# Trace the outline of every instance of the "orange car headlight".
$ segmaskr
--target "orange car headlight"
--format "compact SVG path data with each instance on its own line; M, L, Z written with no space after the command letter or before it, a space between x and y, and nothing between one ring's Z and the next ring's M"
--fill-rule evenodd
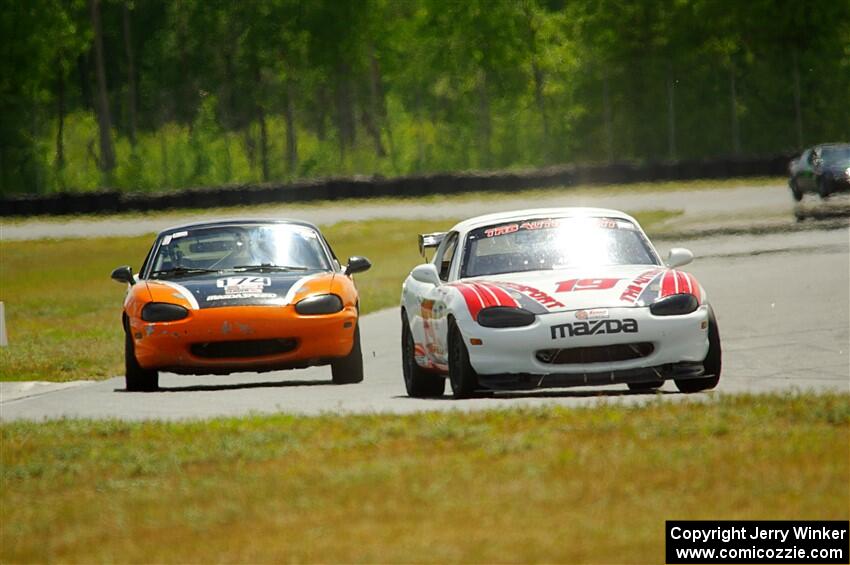
M180 320L188 317L188 310L181 306L167 303L151 302L144 306L141 313L142 320L148 322L163 322Z
M326 295L311 296L300 301L295 305L295 309L298 314L305 315L311 315L330 314L338 312L343 309L343 303L341 298L334 294L324 294Z

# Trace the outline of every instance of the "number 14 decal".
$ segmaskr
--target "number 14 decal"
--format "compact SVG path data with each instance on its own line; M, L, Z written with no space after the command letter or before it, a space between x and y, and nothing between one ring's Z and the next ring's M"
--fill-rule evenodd
M613 288L620 279L618 278L591 278L587 279L573 279L557 283L556 292L566 292L586 290L605 290Z

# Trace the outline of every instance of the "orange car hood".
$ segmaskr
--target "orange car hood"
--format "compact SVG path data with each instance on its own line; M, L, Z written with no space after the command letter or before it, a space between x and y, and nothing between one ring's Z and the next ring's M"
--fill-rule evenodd
M335 274L326 272L290 272L265 273L255 272L245 272L224 274L214 273L179 278L172 280L149 280L145 281L153 301L177 303L191 309L237 306L273 305L277 306L293 303L311 294L323 294L329 292Z

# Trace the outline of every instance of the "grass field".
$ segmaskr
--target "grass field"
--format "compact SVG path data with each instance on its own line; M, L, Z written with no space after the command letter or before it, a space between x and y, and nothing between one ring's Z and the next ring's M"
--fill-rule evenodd
M128 238L71 239L54 241L0 242L0 300L5 302L10 346L0 349L0 380L37 380L64 381L80 379L100 379L123 374L123 344L121 336L120 315L125 288L108 278L112 268L129 263L137 270L152 241L152 236ZM418 221L374 220L366 222L346 222L333 225L323 231L342 261L353 255L366 255L373 263L373 269L357 278L361 296L362 313L366 313L398 304L403 279L420 260L415 234L452 227L454 221ZM638 218L647 229L672 216L673 212L659 211L637 214Z
M0 475L0 562L512 562L637 563L664 562L664 519L848 519L850 398L846 395L719 396L702 402L649 402L640 408L608 405L579 409L545 408L466 413L301 417L282 415L188 423L130 423L111 421L69 421L3 424Z

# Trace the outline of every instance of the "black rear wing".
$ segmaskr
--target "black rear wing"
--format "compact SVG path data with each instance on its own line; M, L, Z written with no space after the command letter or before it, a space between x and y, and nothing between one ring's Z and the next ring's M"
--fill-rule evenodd
M445 237L448 232L434 232L436 233L420 234L418 235L419 251L422 256L427 259L425 252L428 249L434 248L438 247Z

